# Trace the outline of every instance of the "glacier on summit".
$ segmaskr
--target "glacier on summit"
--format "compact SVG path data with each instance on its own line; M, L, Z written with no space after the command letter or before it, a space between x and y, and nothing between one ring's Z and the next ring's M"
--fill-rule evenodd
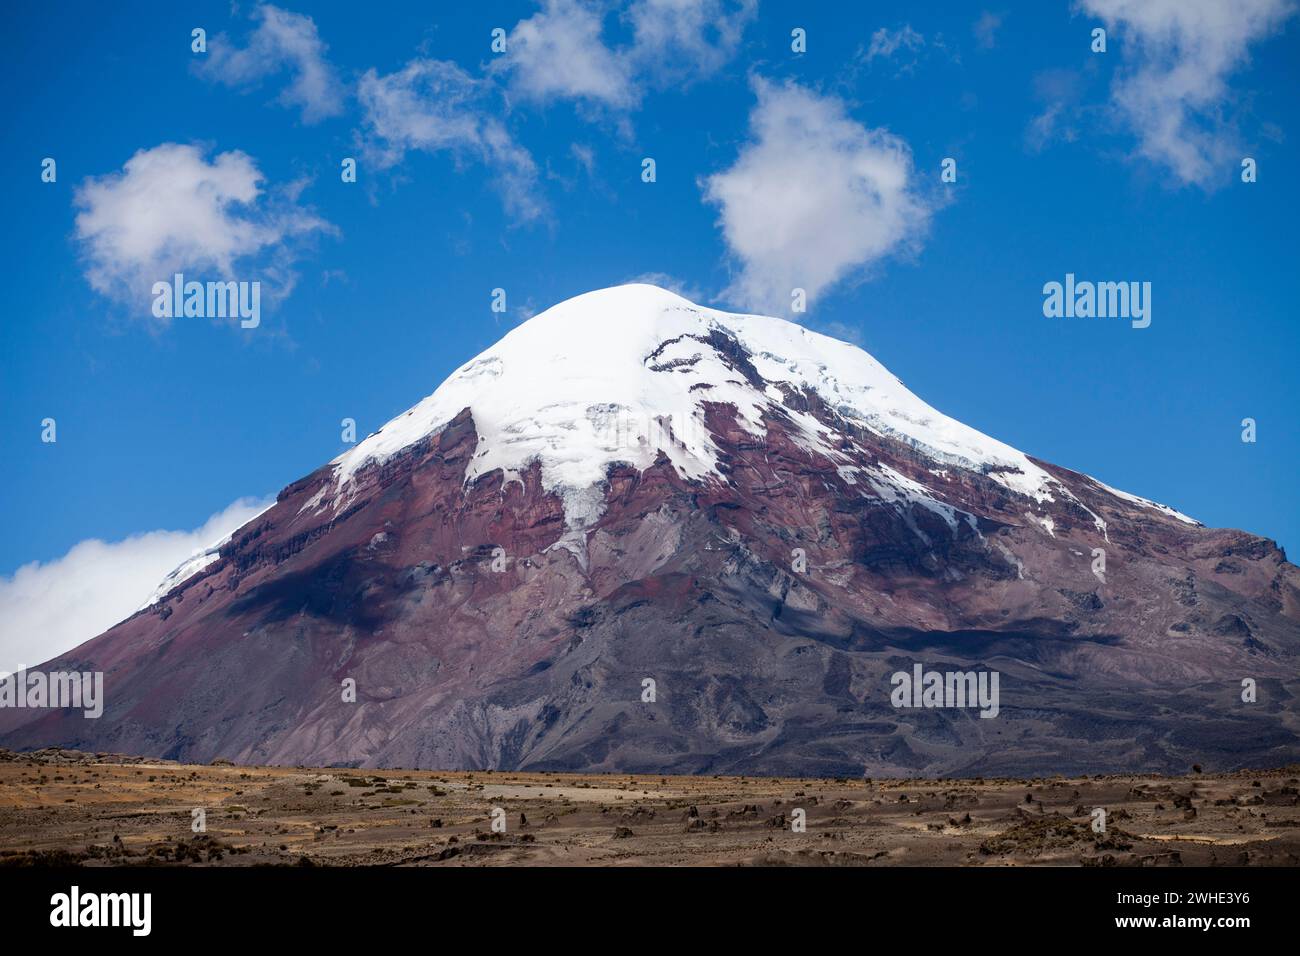
M632 283L587 293L565 301L531 318L454 373L432 394L333 461L340 491L362 470L437 432L468 407L481 440L466 481L499 469L515 477L533 461L540 463L544 486L564 498L569 527L582 527L599 516L599 489L611 464L623 460L643 470L662 452L685 478L724 481L703 415L705 402L733 405L738 423L759 437L765 432L764 418L776 410L798 423L809 446L835 461L839 457L819 420L783 405L784 394L811 391L848 423L906 442L943 465L983 472L1009 489L1042 502L1063 490L1057 481L1020 451L940 413L909 391L898 378L862 349L778 318L730 313L700 306L660 287ZM760 382L749 381L712 342L715 332L738 342L749 353Z
M785 401L790 397L812 392L843 422L904 443L945 468L974 471L1039 504L1062 496L1089 513L1099 532L1106 535L1105 523L1025 453L939 412L912 393L876 359L862 349L779 318L726 312L702 306L655 285L632 283L584 293L540 312L454 372L438 389L331 462L336 483L332 494L323 487L301 507L309 513L331 506L338 512L349 499L349 485L364 471L439 431L468 408L480 439L465 483L500 469L511 482L536 461L544 488L560 497L570 534L578 537L602 515L607 468L622 461L643 472L663 453L684 479L726 482L719 465L719 452L705 422L706 403L734 406L737 424L762 439L769 416L778 415L793 426L804 447L842 465L841 475L852 484L863 470L841 451L851 436L829 434L823 422ZM961 511L886 466L865 475L864 487L887 500L920 504L954 525ZM223 540L170 573L145 606L216 561ZM1169 507L1095 483L1105 491L1194 525L1199 523ZM748 355L742 361L726 353L732 340Z

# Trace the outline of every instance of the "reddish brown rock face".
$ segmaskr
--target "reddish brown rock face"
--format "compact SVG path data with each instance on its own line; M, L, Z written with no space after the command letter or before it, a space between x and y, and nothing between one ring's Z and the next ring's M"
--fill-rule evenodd
M468 409L442 431L361 472L341 491L329 466L285 488L274 507L237 532L217 561L150 607L44 668L104 671L106 710L98 721L65 711L0 710L0 744L10 747L62 746L200 761L359 766L894 775L1018 774L1207 769L1278 764L1300 760L1296 695L1300 678L1300 573L1271 542L1241 532L1198 527L1113 494L1083 475L1037 462L1074 494L1038 505L985 475L936 463L907 445L850 426L812 394L786 393L785 408L814 415L861 469L886 465L955 510L952 514L878 492L801 442L790 418L773 409L763 440L738 426L732 406L711 404L707 417L725 481L686 481L664 457L645 471L618 464L608 470L602 516L582 533L567 532L562 501L544 490L537 465L507 484L499 470L465 483L479 437ZM918 663L928 670L999 672L999 715L983 720L975 708L896 708L890 678ZM710 342L742 375L752 373L739 342ZM1105 575L1094 574L1094 549L1105 549ZM1257 700L1242 701L1244 679L1255 681Z

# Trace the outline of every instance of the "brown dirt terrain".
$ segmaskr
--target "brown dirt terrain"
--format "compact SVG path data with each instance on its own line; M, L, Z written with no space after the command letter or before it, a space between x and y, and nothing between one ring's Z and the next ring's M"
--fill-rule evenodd
M315 865L328 866L603 865L873 865L1295 866L1300 863L1300 768L1184 776L1112 775L1070 779L875 780L390 770L380 771L190 764L62 750L0 753L0 865ZM1089 823L1095 806L1108 811L1106 834L1094 833ZM206 811L206 833L191 832L194 808ZM491 811L505 810L506 833L492 832ZM806 811L807 832L791 831L796 808Z

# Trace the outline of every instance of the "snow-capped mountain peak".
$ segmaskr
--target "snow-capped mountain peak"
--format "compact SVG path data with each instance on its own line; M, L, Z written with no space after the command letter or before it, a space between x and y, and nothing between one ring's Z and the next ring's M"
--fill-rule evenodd
M847 422L905 442L944 465L982 472L1010 489L1040 501L1051 498L1055 480L1019 451L938 412L909 391L899 380L864 350L778 318L728 313L700 306L655 285L631 284L594 291L565 301L528 320L457 371L428 397L333 462L340 490L366 465L381 461L442 428L466 407L472 413L480 444L466 481L499 468L511 477L538 461L546 489L562 495L570 528L582 527L600 514L601 487L609 465L624 461L644 470L663 452L684 478L722 481L716 449L704 422L706 402L733 406L738 424L759 437L765 433L765 419L777 412L797 424L808 447L835 461L838 436L828 436L826 424L786 402L788 397L811 391Z
M521 325L347 455L288 484L265 513L170 576L155 602L75 652L76 666L112 672L115 686L101 721L0 711L0 741L312 765L663 768L664 772L856 772L865 766L949 774L975 765L1016 772L1038 752L1069 753L1081 772L1100 765L1172 767L1222 753L1225 736L1255 735L1262 759L1293 758L1294 742L1266 709L1248 726L1228 690L1247 672L1262 682L1289 680L1300 657L1300 573L1271 542L1239 531L1203 528L1165 509L999 443L931 409L864 351L778 319L716 312L651 286L621 286L569 300ZM884 704L899 655L926 653L966 670L998 665L1026 729L1011 748L960 713L928 730ZM643 674L669 689L657 714L638 702ZM362 702L335 707L340 677L355 675ZM1141 730L1119 742L1107 728L1122 720Z
M586 293L560 303L525 322L452 374L436 391L331 462L334 479L301 504L301 513L340 512L355 492L355 479L365 470L438 433L468 408L479 440L465 475L466 484L499 468L510 482L537 463L544 489L561 497L572 550L581 555L581 533L603 515L608 467L623 462L643 472L664 455L681 478L700 483L729 481L705 416L710 405L733 408L736 424L760 440L778 418L786 435L807 452L825 458L855 492L906 508L918 504L953 524L972 512L930 487L882 463L866 466L854 428L900 442L930 462L929 475L940 477L963 470L980 475L1026 499L1022 511L1051 534L1052 519L1032 512L1060 499L1081 510L1106 541L1107 525L1077 495L1020 451L935 410L864 350L780 318L730 313L697 305L670 291L649 284L627 284ZM145 606L215 563L227 538L181 565L160 584ZM1196 526L1200 523L1162 504L1120 491L1093 479L1097 487L1125 501ZM816 417L807 410L809 394L818 398L828 413Z

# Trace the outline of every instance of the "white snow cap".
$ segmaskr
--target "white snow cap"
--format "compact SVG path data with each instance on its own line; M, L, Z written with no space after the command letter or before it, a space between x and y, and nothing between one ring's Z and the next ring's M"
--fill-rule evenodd
M194 576L220 559L220 550L231 541L237 531L269 510L275 503L274 499L268 499L264 505L230 533L203 550L197 550L165 577L146 601L136 610L135 614L158 602L178 585ZM236 504L242 504L242 500Z
M705 401L734 405L740 425L757 436L765 432L763 416L778 409L798 425L797 441L835 461L845 460L824 437L828 428L813 417L784 407L781 386L812 391L840 415L861 427L908 443L944 465L982 472L1012 490L1042 502L1064 487L1021 452L934 410L865 351L782 319L729 313L702 307L652 284L628 284L579 295L538 314L452 374L434 393L333 461L339 491L368 463L380 462L446 426L462 409L470 408L479 441L466 481L500 468L511 481L535 461L540 464L543 487L562 496L569 530L578 532L602 514L606 470L616 461L647 469L662 452L686 479L723 481L716 447L703 421ZM716 331L736 340L747 350L763 383L753 384L706 341Z

